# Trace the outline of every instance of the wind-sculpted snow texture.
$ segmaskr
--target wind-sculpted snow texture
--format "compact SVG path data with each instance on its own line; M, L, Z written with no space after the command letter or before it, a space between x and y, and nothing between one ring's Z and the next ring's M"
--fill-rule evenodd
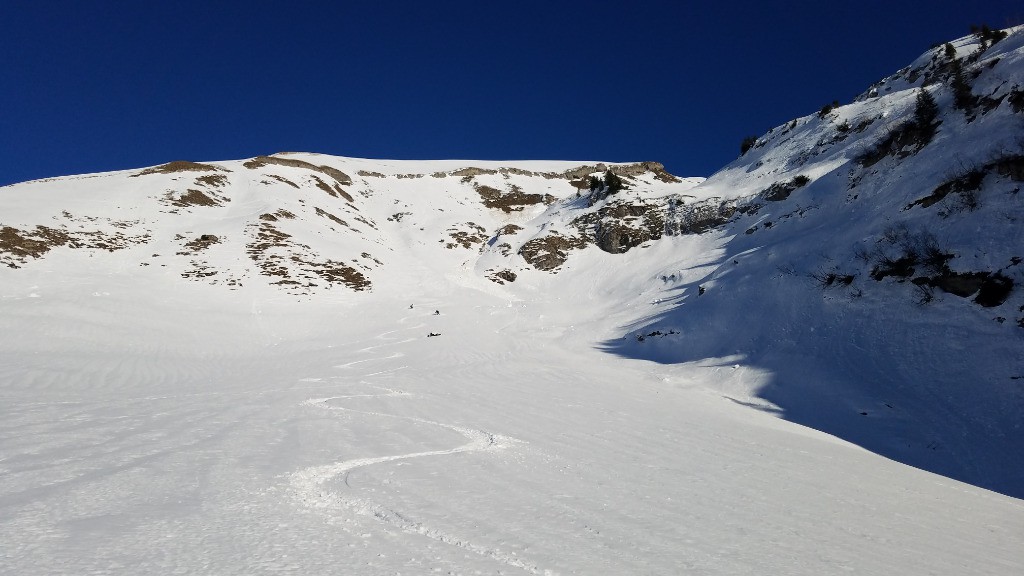
M1012 33L981 51L977 36L952 43L976 95L969 110L955 108L948 83L954 66L941 46L848 104L774 128L740 158L709 179L672 177L657 163L390 161L289 153L225 162L177 162L128 172L66 177L0 188L0 554L0 574L833 574L1024 574L1024 383L1021 207L1024 33ZM921 85L933 95L939 111L925 123L914 113Z

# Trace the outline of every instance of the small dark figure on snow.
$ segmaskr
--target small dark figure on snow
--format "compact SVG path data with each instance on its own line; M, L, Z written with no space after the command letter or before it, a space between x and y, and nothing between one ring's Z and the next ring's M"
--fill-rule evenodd
M442 335L439 333L435 333L431 332L429 333L428 333L427 337L436 337Z
M437 316L435 315L440 315L440 314L439 310L435 310L434 315Z

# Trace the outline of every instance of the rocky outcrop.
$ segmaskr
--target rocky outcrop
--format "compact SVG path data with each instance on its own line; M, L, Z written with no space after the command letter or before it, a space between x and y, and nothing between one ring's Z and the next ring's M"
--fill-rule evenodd
M710 198L702 201L686 204L677 201L669 205L665 218L666 234L671 235L700 234L727 223L737 212L738 200L723 200L719 198Z
M738 200L724 200L717 198L687 204L683 197L672 196L656 201L647 201L622 197L614 197L606 203L571 220L569 224L576 230L576 234L567 236L554 232L526 242L518 252L529 264L541 270L552 271L563 265L572 249L579 249L591 244L608 253L621 254L645 243L667 236L703 233L728 223L737 213Z
M341 171L332 167L324 165L319 166L301 160L282 158L274 156L259 156L242 164L247 168L254 169L269 165L277 165L305 169L317 172L322 173L332 178L340 185L352 185L352 180L348 175Z
M563 265L568 259L568 252L573 249L580 249L586 247L588 241L575 236L564 236L556 232L551 232L545 236L533 239L525 243L518 252L530 265L539 270L546 271L553 271Z
M562 178L570 180L584 179L592 174L605 172L609 170L616 175L626 177L635 177L647 173L651 173L659 180L672 183L680 182L680 179L668 173L662 164L657 162L640 162L629 164L609 165L602 163L591 165L583 165L557 174L545 173L544 177Z
M481 198L481 202L488 208L501 210L507 213L523 211L526 206L541 204L548 205L554 202L555 198L549 194L535 194L525 193L519 186L511 185L508 191L502 191L489 186L475 185L475 189Z
M664 206L644 203L631 203L627 201L618 201L613 203L609 203L597 210L574 220L573 224L579 229L582 236L589 239L606 253L623 253L649 240L661 238L664 230Z

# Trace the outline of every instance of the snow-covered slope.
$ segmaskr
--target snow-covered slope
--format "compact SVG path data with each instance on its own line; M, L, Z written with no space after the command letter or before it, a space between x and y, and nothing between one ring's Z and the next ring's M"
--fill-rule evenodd
M1024 497L1024 291L1024 195L1024 34L1016 32L984 49L975 35L929 51L910 66L873 87L853 103L795 120L764 134L748 152L690 192L699 198L721 197L738 203L738 217L720 232L720 257L696 276L666 281L674 305L636 328L637 333L674 330L680 335L643 342L608 341L605 346L622 354L668 362L699 361L720 357L743 366L728 386L734 393L758 398L786 418L824 430L903 462L1010 494ZM973 94L967 108L955 107L953 53ZM917 101L923 90L936 102L935 116L922 121Z
M99 266L157 267L159 276L177 275L190 280L238 289L246 284L279 286L284 293L310 295L341 286L357 291L372 291L378 267L410 265L404 259L431 263L446 274L463 266L481 267L501 284L525 269L554 269L563 262L563 251L586 245L577 228L616 253L662 232L661 219L647 223L628 239L631 228L621 225L622 235L594 232L596 211L616 206L614 197L584 209L588 199L579 197L589 175L615 171L629 182L632 203L657 205L679 196L702 179L677 179L655 163L606 165L559 162L394 162L351 159L308 154L282 154L232 162L200 163L180 161L138 171L60 178L7 187L0 242L0 260L10 267L43 266L49 252L82 249L90 256L102 250L119 253L95 263ZM610 215L601 222L635 219ZM549 240L562 233L565 245Z
M996 40L970 37L933 50L849 104L793 121L764 135L742 157L708 179L672 177L657 163L390 161L289 153L225 162L179 162L133 171L50 179L0 188L0 439L0 573L421 574L787 573L1017 574L1024 570L1024 384L1021 208L1024 33ZM975 97L953 106L954 55ZM916 112L921 87L935 98L934 116Z

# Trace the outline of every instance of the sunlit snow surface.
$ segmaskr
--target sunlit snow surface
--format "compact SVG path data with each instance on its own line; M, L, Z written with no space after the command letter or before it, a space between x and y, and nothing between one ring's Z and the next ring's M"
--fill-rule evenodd
M620 195L644 202L752 198L773 183L804 174L813 180L790 197L706 232L648 241L623 254L576 248L556 273L532 269L515 250L525 239L571 228L570 219L605 206L577 198L567 180L524 173L566 171L582 162L373 161L306 154L280 156L346 172L351 201L322 187L328 176L296 166L245 167L242 161L216 162L217 172L135 175L138 171L36 181L0 189L0 225L28 231L39 225L137 239L120 250L60 247L0 272L0 574L808 574L1024 574L1024 499L1024 437L1019 287L1001 307L985 308L950 294L918 305L906 283L873 281L862 269L849 289L823 290L809 276L821 270L853 271L857 245L874 242L894 221L931 229L956 255L957 270L1001 270L1024 285L1024 273L1010 258L1024 251L1020 200L1008 179L991 175L982 188L983 206L954 218L906 205L942 184L953 161L985 162L991 147L1015 147L1021 119L1005 106L972 122L946 111L934 144L913 156L859 172L854 159L913 109L913 93L902 76L888 82L896 90L772 131L761 146L706 181L665 182L647 174ZM257 271L248 244L265 221L288 233L298 259L328 257L364 271L373 288L359 293L339 284L298 293ZM1023 82L1024 39L1019 33L989 51L1001 57L977 81L990 94ZM476 184L554 197L509 213L483 207ZM208 175L217 206L178 206L173 199ZM834 141L839 121L876 118L860 137ZM476 225L486 233L468 248L448 243ZM516 170L465 178L444 173L469 167ZM487 276L503 268L517 271L517 281L498 285ZM201 250L185 245L205 234L220 241Z
M310 574L423 574L788 573L1018 574L1023 566L1024 507L1020 501L905 466L725 398L714 389L762 375L728 359L696 365L660 365L621 359L596 350L593 343L636 310L616 310L580 277L573 295L539 290L530 302L443 284L426 285L402 299L397 293L290 303L255 293L228 294L209 286L164 287L121 277L75 284L22 285L11 275L1 300L3 401L0 406L0 571L6 574L247 574L276 572Z

